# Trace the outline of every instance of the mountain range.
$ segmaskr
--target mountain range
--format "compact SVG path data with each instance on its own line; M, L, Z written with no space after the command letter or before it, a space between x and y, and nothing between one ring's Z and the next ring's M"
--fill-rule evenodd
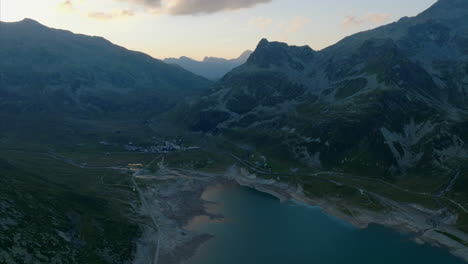
M298 47L263 39L245 64L229 73L185 113L188 129L226 136L243 144L251 145L284 161L299 162L306 166L327 169L336 169L378 177L389 178L408 173L422 174L426 177L444 175L440 171L454 167L448 164L463 161L468 157L466 145L467 140L468 60L468 24L460 22L468 19L468 2L463 0L441 0L428 10L413 18L403 18L396 22L376 29L351 36L330 47L320 51L314 51L309 46Z
M307 46L298 47L263 39L244 65L232 70L199 98L183 106L178 107L157 118L155 122L168 124L173 130L205 135L208 141L219 141L218 151L234 153L254 167L256 173L301 186L306 194L316 198L321 196L342 197L342 193L334 187L320 187L311 175L326 173L347 175L352 187L371 189L401 203L419 203L434 209L447 210L457 217L456 227L468 233L468 224L465 206L468 199L468 105L468 23L468 0L439 0L429 9L414 17L405 17L391 24L350 36L323 50L316 51ZM393 193L389 188L361 182L356 177L398 186L403 193ZM441 197L455 202L455 208L441 201ZM348 196L359 200L359 192ZM357 201L360 207L367 202ZM423 192L427 197L420 197Z
M178 65L187 70L211 80L218 80L222 78L225 74L229 72L233 69L245 63L249 57L252 51L248 50L241 54L238 58L232 59L227 59L212 57L205 57L202 61L198 61L184 56L178 59L174 58L167 58L162 61L170 64L174 64Z
M183 172L206 169L208 173L195 174L194 179L185 179L180 173L158 180L137 173L140 185L154 197L163 197L165 210L175 219L164 226L167 237L187 238L187 232L175 232L173 223L186 225L177 205L197 203L182 199L203 175L223 174L237 166L251 178L295 186L310 198L325 197L332 203L349 205L384 214L393 211L392 207L383 207L375 201L387 200L436 216L426 219L440 235L457 242L466 253L468 226L468 25L468 0L440 0L416 17L405 17L391 24L350 36L323 50L316 51L307 46L300 47L262 39L254 51L232 61L210 58L198 63L186 58L163 61L117 46L102 38L81 35L46 27L32 20L0 24L0 263L132 263L145 245L155 252L144 232L155 219L154 215L142 217L142 192L135 187L134 172L150 173L157 157L164 157L157 166L168 171L179 165ZM168 187L164 192L152 191L151 186L170 186L174 181L181 185L176 188ZM355 212L344 207L343 211L352 217Z
M108 130L117 122L143 122L145 118L163 112L186 98L199 94L210 86L211 82L179 67L167 64L142 53L131 51L113 44L103 38L74 34L68 31L48 28L33 20L27 19L19 22L9 23L1 23L0 60L0 114L2 122L0 132L14 131L15 136L26 131L41 131L40 135L53 135L51 140L56 140L56 136L65 137L92 125L91 133L96 133L97 127L107 126L104 130Z
M211 86L211 82L179 67L166 64L147 55L117 46L102 38L75 34L68 31L49 28L33 20L27 19L13 23L0 23L0 263L131 263L135 257L137 249L136 242L142 231L140 224L144 221L134 219L138 198L131 189L125 190L130 184L128 175L120 170L133 161L138 164L151 155L138 152L129 152L122 146L141 143L154 144L155 140L147 125L148 119L169 109L189 97L199 95ZM85 167L86 163L95 163L90 167Z

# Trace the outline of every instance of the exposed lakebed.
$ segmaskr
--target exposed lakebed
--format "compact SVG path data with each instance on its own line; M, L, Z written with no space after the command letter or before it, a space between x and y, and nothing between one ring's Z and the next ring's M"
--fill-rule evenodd
M448 250L427 245L420 245L413 242L411 235L399 233L389 229L375 225L365 229L358 229L345 222L325 214L320 208L292 202L281 202L272 196L244 187L232 184L215 186L206 190L203 196L205 200L215 202L207 207L209 212L223 214L225 219L221 221L209 221L203 217L195 218L189 226L189 229L212 234L214 238L202 245L192 259L186 263L193 264L217 264L302 263L306 264L317 263L323 264L358 263L362 264L389 263L460 264L465 262L449 253Z

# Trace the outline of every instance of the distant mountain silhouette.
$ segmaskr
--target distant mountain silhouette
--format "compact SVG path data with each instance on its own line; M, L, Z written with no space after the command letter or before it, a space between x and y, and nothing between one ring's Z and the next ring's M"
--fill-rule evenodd
M235 59L227 59L211 57L205 57L203 61L199 61L183 56L178 59L174 58L170 58L164 59L164 62L171 64L175 64L180 66L185 69L211 80L216 80L220 79L227 73L233 69L245 63L251 54L253 52L249 50L242 53L241 56Z

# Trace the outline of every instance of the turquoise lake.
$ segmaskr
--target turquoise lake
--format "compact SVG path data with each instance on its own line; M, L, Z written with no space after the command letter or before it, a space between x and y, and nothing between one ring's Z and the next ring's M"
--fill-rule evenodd
M202 231L212 234L215 238L202 245L195 256L187 263L192 264L259 264L263 263L274 264L294 263L301 264L347 264L351 263L362 264L417 264L461 264L465 262L450 254L446 249L434 247L427 245L419 245L413 242L410 235L404 234L379 226L372 226L363 230L358 229L338 219L325 215L320 208L301 205L291 202L282 203L277 199L271 196L248 188L232 185L213 188L204 193L204 199L218 203L209 210L225 215L226 220L219 222L210 222L202 219L194 220L190 228L198 231Z

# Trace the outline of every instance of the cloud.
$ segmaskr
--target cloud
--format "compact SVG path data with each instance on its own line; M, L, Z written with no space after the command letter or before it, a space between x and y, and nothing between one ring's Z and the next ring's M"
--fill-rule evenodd
M368 16L368 20L375 24L381 24L386 22L390 20L391 16L391 15L383 13L376 13Z
M254 18L249 21L249 24L258 28L263 29L267 27L273 23L273 21L271 18L263 17L259 16L261 17L258 17Z
M58 10L62 12L73 12L75 9L73 4L71 0L67 0L62 2L58 4Z
M147 8L150 13L178 15L192 15L209 14L229 10L235 10L252 7L258 4L270 2L274 0L116 0L118 1L125 2Z
M293 18L285 24L283 25L285 32L290 33L294 33L300 30L307 24L310 22L310 19L305 17L302 17L298 16L300 17L295 17Z
M278 24L278 28L279 30L278 35L275 39L286 42L290 42L292 37L293 38L301 34L297 33L300 31L307 25L311 22L311 19L306 17L301 16L291 17L290 19Z
M384 23L390 20L391 16L391 15L383 13L372 13L361 17L351 16L346 16L343 20L341 24L342 27L347 29L364 25L379 25Z
M130 17L134 16L134 12L129 10L120 10L122 11L108 12L92 12L88 14L88 17L95 19L104 20L108 20L115 19L119 18Z
M108 20L129 17L135 16L135 12L130 9L117 10L113 10L105 12L100 11L91 9L89 9L87 2L88 0L63 0L58 4L57 8L59 12L69 13L73 13L77 15L84 16L94 19L104 20Z

